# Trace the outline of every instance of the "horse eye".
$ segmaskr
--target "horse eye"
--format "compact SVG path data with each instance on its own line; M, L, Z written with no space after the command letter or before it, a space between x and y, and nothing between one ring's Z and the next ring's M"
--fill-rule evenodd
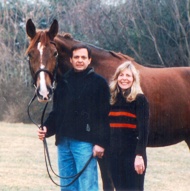
M53 56L56 57L58 56L58 52L56 52L58 51L54 52Z

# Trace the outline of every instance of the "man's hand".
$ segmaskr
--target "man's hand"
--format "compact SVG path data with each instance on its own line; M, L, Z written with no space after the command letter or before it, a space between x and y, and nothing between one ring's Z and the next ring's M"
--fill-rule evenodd
M43 141L47 132L47 129L44 125L43 130L39 128L37 132L38 138Z

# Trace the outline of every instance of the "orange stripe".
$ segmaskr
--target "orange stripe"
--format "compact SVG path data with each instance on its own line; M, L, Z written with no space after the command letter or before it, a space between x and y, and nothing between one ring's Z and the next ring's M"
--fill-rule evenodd
M110 127L115 128L136 128L136 125L131 124L117 123L110 123Z
M109 116L126 116L136 118L136 115L132 114L128 112L111 112L110 111Z

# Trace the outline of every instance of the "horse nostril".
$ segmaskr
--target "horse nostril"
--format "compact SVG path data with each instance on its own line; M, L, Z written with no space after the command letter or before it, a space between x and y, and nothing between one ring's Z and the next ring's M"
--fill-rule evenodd
M43 102L51 101L53 93L53 89L51 87L47 86L46 88L40 88L42 87L37 88L36 93L37 96L39 101L41 102L45 101Z

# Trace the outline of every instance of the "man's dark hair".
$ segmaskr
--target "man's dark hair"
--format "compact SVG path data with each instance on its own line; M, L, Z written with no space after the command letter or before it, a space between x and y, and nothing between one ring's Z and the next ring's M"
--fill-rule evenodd
M74 45L71 49L70 57L72 58L73 54L73 50L74 52L75 50L84 48L87 49L88 54L88 58L91 58L91 49L89 48L90 47L85 44L79 44L81 43Z

